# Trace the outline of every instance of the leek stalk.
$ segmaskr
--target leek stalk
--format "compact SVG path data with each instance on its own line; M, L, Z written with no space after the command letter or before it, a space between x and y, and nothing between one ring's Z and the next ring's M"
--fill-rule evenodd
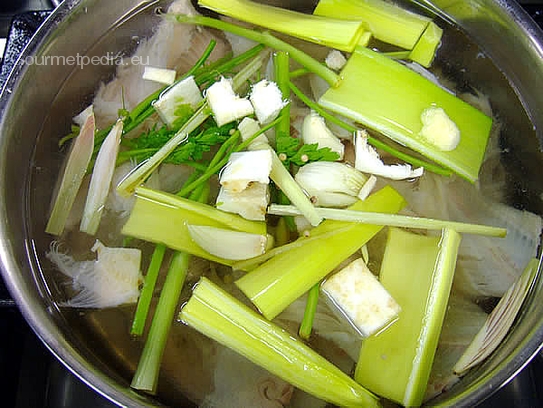
M440 230L444 228L450 228L462 233L466 233L490 236L495 237L505 237L508 229L478 224L473 224L444 220L425 218L395 214L387 214L370 212L354 211L346 209L324 208L317 208L317 212L325 219L363 223L377 225L419 229ZM292 216L301 215L300 211L294 206L271 204L268 209L268 214L283 216Z
M136 190L136 201L129 217L122 230L122 234L138 238L159 244L163 244L172 249L185 252L224 264L229 265L233 262L210 254L193 241L187 225L205 225L262 235L266 235L266 225L262 222L247 220L239 216L219 210L211 206L163 192L139 186Z
M377 394L406 406L420 406L425 393L445 313L452 284L460 239L460 235L454 230L444 229L441 236L433 237L419 235L394 228L390 228L380 274L380 282L402 308L399 318L383 332L376 336L369 337L363 342L354 378L361 384Z
M356 121L418 152L436 162L450 169L471 182L477 180L479 171L484 155L492 123L492 119L473 107L422 76L399 63L377 52L365 48L359 47L350 57L341 74L343 79L338 87L328 89L320 99L319 104L332 111ZM422 128L421 114L429 107L442 108L460 131L460 142L454 150L444 152L432 145L420 135Z
M412 51L407 56L412 60L428 68L434 57L436 50L440 43L443 31L429 18L404 9L397 5L383 0L320 0L314 11L315 15L324 16L348 20L360 20L365 28L369 30L374 37L384 42Z
M192 296L182 309L179 316L182 321L200 332L237 352L274 374L297 387L317 397L336 405L343 406L376 407L380 406L377 398L354 381L347 375L303 343L295 339L284 330L265 319L204 277L199 282L193 292Z
M296 37L335 49L351 52L357 44L366 45L370 36L359 21L339 19L302 13L269 5L256 3L248 0L198 0L199 5L224 15L246 22L262 26L268 29Z
M392 3L381 0L320 0L315 9L313 14L317 15L331 17L341 19L358 20L362 21L364 26L371 32L374 37L384 42L398 46L405 49L412 49L415 45L423 33L426 27L431 20L428 18L406 10Z
M389 153L395 157L416 167L422 167L434 173L446 176L449 176L453 173L449 170L429 162L417 158L400 151L368 135L367 142L377 148ZM310 108L315 111L326 120L352 133L356 132L358 129L350 124L343 121L337 117L329 113L318 104L310 99L302 93L302 91L291 82L289 85L293 93L305 104Z
M202 16L191 16L179 14L166 14L166 18L171 18L180 23L199 25L210 27L229 32L249 39L262 44L279 51L284 51L288 53L291 58L299 63L310 71L321 77L332 86L337 86L341 81L341 77L321 63L302 51L291 45L275 37L267 32L261 32L239 26L219 20Z
M343 261L359 249L383 228L379 226L352 223L348 224L341 221L326 220L317 227L311 230L311 236L320 236L320 239L300 241L301 245L292 247L292 249L278 254L235 282L238 286L257 307L266 318L272 319L276 316L290 304L322 279ZM358 201L350 209L393 213L398 212L405 204L404 199L392 188L387 186L362 201ZM325 236L325 234L340 229L342 231Z

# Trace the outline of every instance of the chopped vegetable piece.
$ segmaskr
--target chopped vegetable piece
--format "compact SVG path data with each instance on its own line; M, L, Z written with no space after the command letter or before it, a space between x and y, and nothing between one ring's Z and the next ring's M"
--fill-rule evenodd
M443 30L433 22L430 22L422 35L414 47L409 54L408 58L413 61L418 63L424 67L429 68L435 56L437 49L440 44L443 32Z
M123 126L123 122L119 119L104 141L100 149L95 162L80 226L80 230L91 235L95 234L99 226L111 184L116 162Z
M47 258L56 265L63 274L72 278L72 288L79 292L66 302L64 306L83 308L101 308L114 307L124 304L133 303L137 301L139 294L139 284L143 280L140 272L141 250L133 248L115 248L107 247L97 240L91 249L96 255L96 260L77 261L67 254L60 252L57 243L53 242L50 249L46 254Z
M261 129L257 121L249 117L245 117L238 125L238 130L240 131L242 140L244 141L249 139L257 133L261 131ZM262 133L254 139L252 141L248 148L251 150L251 145L261 143L268 144L269 141L265 133Z
M342 69L348 60L345 57L340 51L336 50L331 50L324 60L326 64L329 68L337 71Z
M498 227L484 225L459 222L393 214L385 214L374 212L354 211L350 209L317 208L317 212L326 219L332 220L356 222L378 225L420 229L440 230L444 228L450 228L462 233L485 235L493 237L505 237L507 233L507 229ZM292 206L285 205L271 204L268 210L268 214L287 216L291 216L300 215L300 211Z
M52 211L45 230L48 234L59 235L63 232L68 217L76 197L78 191L81 185L91 159L94 147L95 120L92 108L85 110L87 116L82 127L71 148L57 194L54 200Z
M202 103L203 99L199 88L192 75L175 84L170 88L165 90L156 101L151 104L158 113L163 121L167 123L170 128L174 127L175 123L178 119L183 118L186 111L183 107L190 107L190 109L195 109Z
M267 144L261 143L251 144L251 150L258 150L262 149L271 151L272 161L272 171L271 169L270 177L281 190L284 195L294 204L313 226L321 224L322 218L318 213L306 194L296 182L290 173L285 167L273 149Z
M213 10L221 14L283 33L332 48L350 52L359 44L366 45L369 37L360 21L348 21L320 16L316 16L246 0L198 0L199 5Z
M220 183L224 188L233 193L239 193L245 189L253 182L257 182L268 185L270 173L272 168L272 155L269 149L259 150L236 152L232 153L226 166L222 170L220 178Z
M144 72L142 76L143 80L148 80L160 83L167 85L171 85L175 82L176 72L175 70L148 66L144 66Z
M266 318L272 319L276 316L290 304L322 279L343 261L355 252L375 235L383 227L327 220L317 227L311 230L311 237L333 231L334 233L314 240L298 238L300 245L292 245L290 250L279 253L246 275L236 281L236 285L248 296ZM390 213L398 212L405 204L403 198L392 188L387 186L370 196L364 201L358 201L350 209L376 211ZM321 249L327 247L327 252Z
M379 335L367 338L362 345L355 374L355 380L379 395L406 406L419 406L424 396L447 306L455 268L460 236L455 230L445 229L440 237L423 236L393 228L390 229L380 274L381 283L402 308L398 320Z
M398 46L405 49L412 49L415 45L431 20L429 18L416 14L387 1L381 0L320 0L313 14L347 20L358 20L362 21L364 26L371 32L374 37L384 42Z
M400 164L386 165L381 159L378 153L373 147L368 144L368 139L367 132L358 130L355 136L355 168L362 172L380 176L394 180L398 180L409 179L422 176L424 169L420 167L413 170L409 164Z
M179 317L183 322L211 338L239 353L255 363L297 387L328 402L342 406L380 407L378 398L366 390L335 366L282 329L265 319L204 277L199 282L193 291L193 295L181 310Z
M487 143L492 123L491 118L422 76L390 58L371 50L360 47L352 55L341 73L343 80L337 88L329 88L319 101L322 106L361 123L451 169L471 182L477 180ZM421 115L423 111L432 106L443 108L452 121L457 125L460 131L461 141L453 151L442 151L436 148L419 135L422 128Z
M341 270L325 280L322 286L322 290L330 298L332 302L362 336L367 337L377 333L396 319L402 309L368 268L362 259L358 258Z
M256 234L209 226L188 224L187 227L191 237L197 244L210 254L224 259L233 260L239 260L248 259L263 254L267 246L267 235Z
M223 187L220 188L216 203L216 207L220 210L233 213L238 214L244 218L257 221L265 221L266 213L270 197L268 184L254 182L242 191L238 193L233 193Z
M250 96L249 98L253 106L257 118L260 123L264 125L269 123L275 119L283 108L288 102L282 99L282 94L276 83L263 79L252 86Z
M304 118L302 129L302 137L304 144L317 144L319 148L327 147L338 154L338 160L343 159L344 151L344 145L332 132L326 125L324 119L313 110Z
M209 254L193 241L186 224L213 226L219 228L225 228L262 235L266 235L266 226L264 222L250 221L236 215L221 211L211 206L186 199L170 194L138 186L136 190L136 199L132 212L122 230L123 235L130 236L165 245L173 249L182 251L224 264L230 265L232 261Z
M460 141L460 131L454 122L450 119L445 111L441 108L432 106L424 110L421 115L421 121L423 126L420 132L420 135L437 148L444 151L449 151L455 149Z
M331 207L345 207L353 204L358 200L358 196L367 181L367 177L356 169L344 163L334 162L319 161L307 164L301 167L295 176L296 182L311 196L311 200L318 206Z
M539 266L539 259L532 258L519 278L503 296L488 317L485 323L454 367L455 374L460 375L464 375L467 371L483 361L499 346L509 331L537 275Z
M234 91L232 80L222 77L220 80L209 87L206 92L206 97L213 114L215 120L218 126L222 126L223 125L252 114L254 111L252 104L248 99L239 97Z
M309 340L313 327L314 320L318 304L321 283L319 282L312 287L308 292L307 300L303 318L299 328L298 335L304 340Z

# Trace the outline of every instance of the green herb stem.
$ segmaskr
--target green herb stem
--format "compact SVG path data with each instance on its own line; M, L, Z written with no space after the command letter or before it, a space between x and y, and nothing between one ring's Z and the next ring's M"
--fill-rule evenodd
M274 56L275 80L284 100L290 100L291 91L289 85L290 80L289 77L289 54L283 51L278 51ZM291 104L287 103L283 108L279 114L280 120L276 126L276 140L285 137L290 137L290 108Z
M154 393L157 385L161 362L169 333L172 325L182 289L186 276L191 255L177 251L173 256L157 306L156 310L144 348L134 376L131 383L132 388L149 392Z
M308 291L308 295L306 303L306 307L304 312L304 316L301 323L299 330L299 336L303 339L307 341L310 337L312 331L314 319L316 312L320 291L320 282L316 284Z
M505 237L507 233L507 229L498 227L436 219L424 218L394 214L385 214L381 213L356 211L345 209L323 208L317 208L319 214L326 219L362 223L376 225L420 229L440 230L444 228L450 228L462 233L466 233L482 235L494 237ZM271 204L268 210L268 214L288 216L300 215L301 213L296 207L273 204Z
M141 336L143 333L155 286L166 249L165 245L157 244L152 255L150 263L145 276L144 286L141 291L133 321L131 330L131 334L137 336Z

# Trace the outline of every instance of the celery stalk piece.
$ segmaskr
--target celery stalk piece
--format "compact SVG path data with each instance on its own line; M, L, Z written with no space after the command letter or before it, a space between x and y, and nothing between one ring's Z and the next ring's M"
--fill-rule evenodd
M236 284L257 307L266 318L272 319L290 304L323 278L343 261L370 240L375 234L381 230L381 226L368 225L329 220L325 220L317 227L311 230L311 237L321 236L317 239L305 240L299 238L300 245L292 245L292 249L278 254L235 282ZM362 201L355 203L350 208L356 210L360 210L393 213L398 212L405 204L404 199L392 188L387 186Z
M359 46L351 56L341 74L343 80L338 87L328 89L318 101L323 107L361 123L414 150L457 173L471 182L477 180L493 120L467 103L461 100L417 73L397 62L377 52ZM460 131L460 141L457 147L450 151L442 151L425 140L420 134L422 127L421 114L429 107L442 108Z
M362 35L364 41L368 42L368 35L363 36L366 31L360 21L351 21L307 14L246 0L198 0L199 5L224 15L246 22L262 26L266 28L332 48L338 49L343 51L352 52L356 45L360 43Z
M326 219L364 223L377 225L399 227L420 229L439 230L446 228L454 229L458 232L498 237L505 237L507 233L507 229L503 228L478 224L473 224L444 220L425 218L395 214L387 214L358 211L354 211L347 209L323 208L317 208L317 212ZM286 205L271 204L268 209L268 214L284 216L293 216L300 215L300 211L296 208L292 206Z
M430 22L422 35L410 53L408 58L427 68L430 66L435 56L437 48L440 44L443 30L433 22Z
M80 230L91 235L95 235L99 226L105 204L110 188L111 182L115 168L116 161L123 129L123 124L122 120L118 120L104 141L99 151L95 162L80 226Z
M374 37L384 42L389 43L407 49L412 49L420 38L426 27L431 20L428 18L406 10L390 2L379 0L320 0L315 9L313 14L318 15L347 20L359 20L363 22L364 27L370 31Z
M72 145L60 184L45 231L50 234L59 235L63 232L65 225L79 189L81 185L91 159L94 147L95 119L93 111L91 110Z
M460 236L455 230L444 229L441 236L434 237L418 235L398 229L390 228L380 274L381 283L402 308L398 320L381 333L365 340L362 346L355 374L355 380L377 394L406 406L419 406L424 396L445 314L455 269Z
M266 236L266 223L247 220L239 216L221 211L211 206L163 192L141 187L137 187L136 192L136 201L129 217L122 230L122 234L138 238L159 244L163 244L170 248L188 253L228 265L234 262L210 254L192 240L188 225L203 225L262 235Z
M180 320L207 336L239 353L258 365L297 387L317 397L339 406L379 407L378 398L359 385L346 374L310 348L290 335L284 330L264 319L255 312L204 277L197 284L192 296L182 309L179 315Z

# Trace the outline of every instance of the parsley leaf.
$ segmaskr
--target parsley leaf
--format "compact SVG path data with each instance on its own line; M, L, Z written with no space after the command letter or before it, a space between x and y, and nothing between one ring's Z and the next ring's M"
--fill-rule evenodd
M311 144L301 144L299 140L293 137L287 136L289 137L282 137L277 139L276 144L278 154L285 166L292 164L299 166L302 166L310 162L319 161L335 161L339 159L339 154L327 147L319 148L317 143Z

